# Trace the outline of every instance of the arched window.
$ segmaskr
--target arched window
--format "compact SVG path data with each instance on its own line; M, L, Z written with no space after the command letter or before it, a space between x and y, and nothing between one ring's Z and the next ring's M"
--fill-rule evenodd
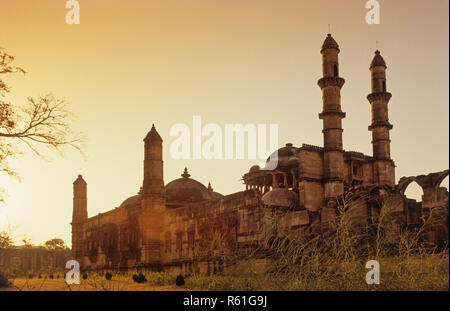
M421 202L422 201L423 189L420 187L421 186L414 181L410 183L405 190L404 195L409 199L413 199L417 201L417 202Z
M338 69L337 65L334 65L333 68L334 72L334 76L337 77L339 76Z
M384 81L383 80L382 85L383 92L386 92L386 81Z
M449 176L447 175L441 182L439 185L441 187L443 187L447 189L448 192L449 188Z

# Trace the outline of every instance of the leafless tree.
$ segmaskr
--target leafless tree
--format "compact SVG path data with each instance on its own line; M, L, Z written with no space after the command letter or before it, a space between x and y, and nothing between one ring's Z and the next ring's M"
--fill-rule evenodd
M4 49L0 48L0 173L5 173L11 176L18 177L17 173L10 166L9 160L23 153L24 148L30 150L37 156L45 158L42 150L46 148L56 152L62 156L66 146L72 147L82 153L82 148L83 140L80 134L74 133L71 129L71 122L74 116L68 109L68 102L64 99L55 98L51 93L36 97L28 97L26 101L23 105L14 104L6 100L7 95L11 92L10 86L1 78L19 73L26 74L25 70L20 67L14 65L14 57L5 52Z

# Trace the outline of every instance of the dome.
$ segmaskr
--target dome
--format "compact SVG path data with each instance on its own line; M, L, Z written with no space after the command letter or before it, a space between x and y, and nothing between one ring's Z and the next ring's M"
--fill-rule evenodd
M141 198L141 196L139 195L136 195L132 196L123 201L120 207L126 207L134 205L140 202Z
M285 145L286 146L279 149L278 150L278 156L282 157L286 157L295 155L298 148L293 146L291 143L288 143Z
M370 69L377 66L382 66L386 68L387 68L386 64L383 58L380 54L380 52L381 51L377 50L375 51L375 55L370 65Z
M289 159L293 157L297 154L298 148L294 146L290 143L286 143L285 147L280 148L277 150L278 154L278 158L273 158L278 160L280 162L276 165L284 165L287 163L283 163L288 159ZM276 152L273 152L270 157L266 160L266 164L270 163L270 160L273 155L275 157Z
M263 195L262 200L265 205L269 206L284 207L288 207L292 208L298 206L298 198L297 194L293 191L286 188L274 188L269 192Z
M321 51L321 52L326 49L335 49L339 51L339 47L337 43L331 35L329 32L322 46Z
M187 203L204 201L213 199L212 191L208 190L203 184L191 178L187 171L186 167L181 179L180 178L172 181L165 186L166 200L167 204L182 203Z
M249 169L249 173L254 173L259 171L260 170L260 166L258 165L254 165Z

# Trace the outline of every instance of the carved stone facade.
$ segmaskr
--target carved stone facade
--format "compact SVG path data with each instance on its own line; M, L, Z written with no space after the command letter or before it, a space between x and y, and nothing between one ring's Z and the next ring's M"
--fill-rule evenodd
M422 215L437 206L446 206L446 215L441 231L432 232L429 238L436 243L448 240L448 190L439 186L449 170L424 176L401 178L399 184L395 184L395 164L391 158L389 132L392 128L388 118L388 103L391 96L386 87L386 63L377 50L370 66L371 78L371 92L367 98L371 107L372 121L369 129L372 133L373 154L369 156L361 153L343 150L342 121L345 115L341 108L341 98L340 91L345 81L339 74L339 46L329 33L321 49L323 74L318 83L323 95L323 106L319 117L323 122L323 147L302 144L301 148L288 144L276 151L277 165L273 171L255 165L242 177L247 190L225 196L193 179L186 169L179 179L164 185L162 152L163 141L153 125L145 140L144 178L142 187L138 194L127 199L118 207L108 212L87 218L87 184L80 175L74 183L74 200L72 230L73 257L81 263L83 269L128 269L142 266L157 270L180 269L185 272L205 272L223 269L223 265L216 253L217 244L231 250L238 250L258 241L263 220L270 218L274 209L284 209L289 226L300 229L298 234L316 234L321 232L335 216L337 200L347 193L364 190L372 196L361 208L361 215L368 221L376 223L380 204L384 202L395 202L394 212L398 215L398 226L417 225ZM422 203L409 200L403 195L407 185L414 180L425 190Z

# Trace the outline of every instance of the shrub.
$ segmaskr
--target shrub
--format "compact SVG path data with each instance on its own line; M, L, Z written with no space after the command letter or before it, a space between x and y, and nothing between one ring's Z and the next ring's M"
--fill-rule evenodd
M158 285L161 285L163 281L161 277L162 276L157 276L156 281L155 279L155 283Z
M0 271L0 288L5 287L9 287L10 285L10 283L8 279L6 274Z
M112 274L109 272L108 271L105 275L105 279L107 280L111 280L112 278Z
M83 280L86 280L88 278L88 274L86 273L85 272L82 276Z
M185 284L184 277L180 274L179 274L176 279L176 282L175 282L177 286L183 286Z
M133 277L132 276L134 282L139 283L144 283L148 280L146 278L142 273L141 271L138 275L134 274Z

